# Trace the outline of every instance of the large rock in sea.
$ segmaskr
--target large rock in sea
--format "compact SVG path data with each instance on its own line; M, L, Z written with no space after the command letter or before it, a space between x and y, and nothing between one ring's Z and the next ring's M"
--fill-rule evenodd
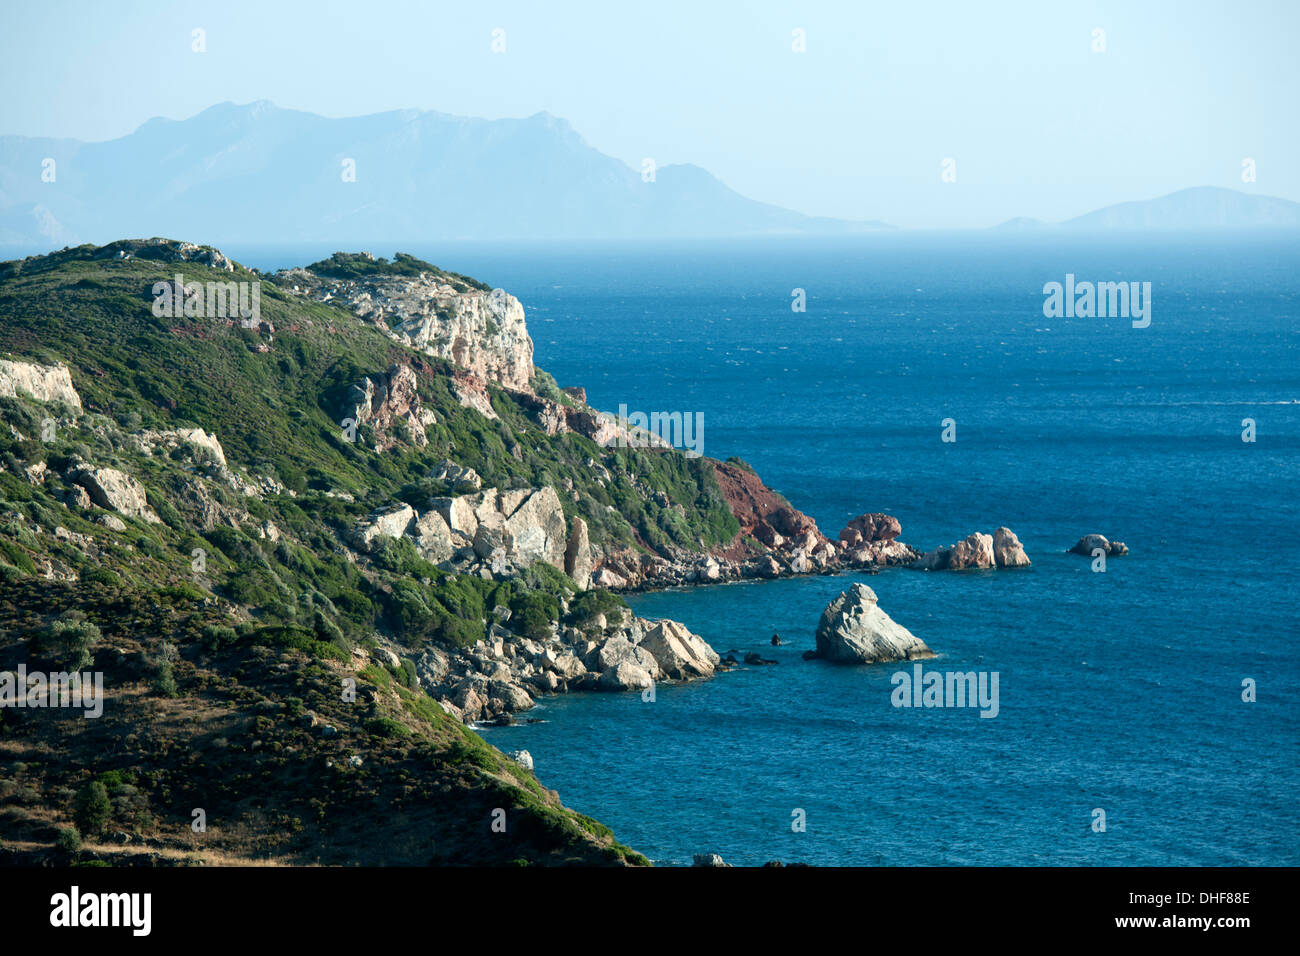
M1008 528L1004 526L995 530L993 537L993 549L997 568L1022 567L1030 566L1031 562L1016 534Z
M585 662L588 668L603 672L612 670L624 663L629 663L644 671L652 678L660 677L660 669L657 659L650 651L638 644L634 643L624 634L618 634L608 639L593 652L590 659Z
M991 535L975 532L955 544L945 547L941 547L927 553L913 562L912 567L924 570L950 570L989 569L995 567L994 540Z
M1128 554L1128 547L1121 541L1110 541L1104 536L1096 533L1086 535L1079 540L1068 552L1088 556L1093 556L1094 550L1099 549L1105 554L1112 556L1120 556Z
M816 634L817 650L812 656L836 663L854 664L931 658L936 656L921 640L889 617L878 605L875 591L861 583L855 583L848 592L842 592L823 612Z

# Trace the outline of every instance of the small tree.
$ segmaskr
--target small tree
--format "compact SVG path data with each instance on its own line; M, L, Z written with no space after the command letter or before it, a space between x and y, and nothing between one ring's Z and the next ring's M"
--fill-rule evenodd
M100 630L94 623L83 620L60 620L53 622L48 631L48 644L52 652L57 655L65 667L71 671L78 671L89 665L92 659L92 650L102 637Z
M56 846L63 851L70 853L75 853L81 848L81 838L78 830L74 827L64 827L60 829L56 842Z
M78 792L74 800L74 818L80 831L89 834L102 832L111 814L111 805L106 786L98 781L91 781Z

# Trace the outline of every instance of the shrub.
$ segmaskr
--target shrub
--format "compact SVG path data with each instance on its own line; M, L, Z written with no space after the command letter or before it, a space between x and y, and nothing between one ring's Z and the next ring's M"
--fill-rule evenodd
M559 617L559 602L553 594L536 591L525 591L511 599L510 606L512 614L510 621L511 629L527 638L538 641L547 640L551 635L551 623Z
M154 672L151 685L156 692L167 697L175 697L177 693L177 686L175 681L172 661L161 659L154 662Z
M210 624L203 627L201 634L204 646L210 651L215 652L236 642L238 638L237 632L231 627L222 625Z
M616 594L605 590L596 589L583 592L576 596L570 604L568 618L571 623L581 626L591 623L599 614L612 615L627 607L626 601Z
M395 738L409 736L410 730L399 722L387 717L376 717L366 722L365 729L370 735L386 738Z
M76 853L81 847L81 835L75 827L65 827L60 828L56 843L57 848L69 853Z
M102 636L100 630L94 623L83 620L57 620L50 625L42 642L42 647L48 647L51 653L55 654L63 664L64 668L70 671L78 671L86 667L92 660L92 649Z
M111 813L111 806L107 789L103 783L96 780L90 782L77 793L74 799L74 816L78 829L83 833L100 833L107 823Z

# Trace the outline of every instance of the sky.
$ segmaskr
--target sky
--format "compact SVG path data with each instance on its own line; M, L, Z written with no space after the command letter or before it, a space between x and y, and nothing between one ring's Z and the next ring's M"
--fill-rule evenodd
M639 169L642 161L698 163L745 196L815 215L880 220L908 228L981 228L1020 215L1059 221L1116 202L1153 197L1191 186L1215 185L1300 201L1300 4L1298 0L1218 2L909 2L591 3L291 2L6 2L0 15L0 134L103 140L124 135L154 116L184 119L216 103L261 101L335 117L411 108L491 118L527 116L543 110L564 118L594 147ZM1245 159L1255 160L1256 182L1241 181ZM804 31L806 50L795 53L795 30ZM195 52L194 30L203 30L204 52Z

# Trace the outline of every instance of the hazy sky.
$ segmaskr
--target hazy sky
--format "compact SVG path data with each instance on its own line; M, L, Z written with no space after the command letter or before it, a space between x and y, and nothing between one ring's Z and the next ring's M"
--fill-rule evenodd
M182 119L218 102L269 99L280 105L337 117L408 107L499 119L547 111L568 119L590 144L639 168L642 157L700 164L745 195L812 214L886 221L910 227L985 226L1019 214L1057 220L1114 202L1155 196L1188 186L1221 185L1300 201L1300 2L1016 2L564 3L310 2L43 2L4 5L0 38L0 132L103 140L123 135L155 115ZM1240 171L1244 157L1256 160L1257 183L1243 184ZM956 160L956 183L941 182L943 159ZM792 30L806 30L806 53L792 52ZM193 29L206 31L206 53L192 52ZM491 50L495 28L505 30L505 53ZM1093 52L1096 28L1105 30L1105 52Z

